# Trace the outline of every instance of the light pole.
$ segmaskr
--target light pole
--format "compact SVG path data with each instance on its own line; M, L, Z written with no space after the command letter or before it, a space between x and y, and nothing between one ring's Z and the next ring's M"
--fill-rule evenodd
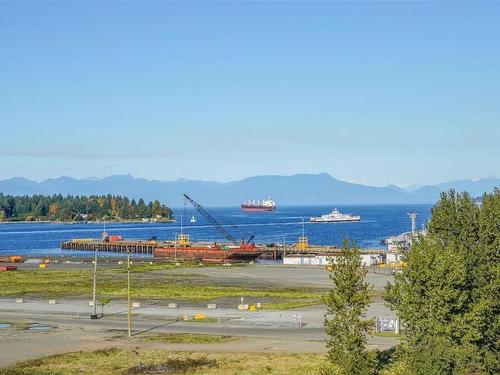
M178 233L175 233L174 246L174 258L177 263L177 241Z
M284 259L286 255L285 253L286 251L286 235L284 235L283 238L283 246L282 259Z
M131 287L130 278L130 249L127 254L127 284L128 308L128 338L131 338L131 331L132 327L131 316L131 296L130 285Z
M96 295L96 283L97 263L97 254L98 248L97 245L95 249L94 264L93 284L93 300L92 313L90 316L91 319L96 319L98 318L96 308L97 308Z
M416 233L416 221L417 213L413 212L409 212L406 214L410 217L411 221L411 231L412 237L414 237Z

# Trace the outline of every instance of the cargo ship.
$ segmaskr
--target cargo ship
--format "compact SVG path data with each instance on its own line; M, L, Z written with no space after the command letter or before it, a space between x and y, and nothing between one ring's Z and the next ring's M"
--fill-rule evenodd
M311 217L309 222L318 223L343 222L347 222L360 221L361 217L357 215L344 214L340 213L337 209L334 209L331 213L322 215L317 217Z
M276 210L276 203L270 198L262 200L250 200L246 201L241 204L241 209L244 211L272 211Z

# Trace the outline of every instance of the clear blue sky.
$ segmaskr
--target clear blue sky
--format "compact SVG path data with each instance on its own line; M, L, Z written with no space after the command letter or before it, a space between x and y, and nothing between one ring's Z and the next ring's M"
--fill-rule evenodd
M226 181L254 175L327 172L339 179L377 185L431 183L463 178L500 176L500 3L216 3L14 3L1 2L0 7L0 178L22 176L39 180L64 175L83 177L130 173L135 176L165 180L184 178Z

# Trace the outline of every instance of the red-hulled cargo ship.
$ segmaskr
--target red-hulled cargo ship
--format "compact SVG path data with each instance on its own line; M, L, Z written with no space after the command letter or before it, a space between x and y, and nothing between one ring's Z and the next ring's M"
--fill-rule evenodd
M241 205L241 209L244 211L272 211L276 210L276 203L270 198L261 201L259 200L250 200L246 201L242 204Z
M174 260L191 260L218 263L222 263L244 261L252 261L264 253L264 250L252 243L250 244L241 244L240 246L228 245L223 245L216 243L194 243L187 246L175 246L175 244L154 248L154 257L165 257Z

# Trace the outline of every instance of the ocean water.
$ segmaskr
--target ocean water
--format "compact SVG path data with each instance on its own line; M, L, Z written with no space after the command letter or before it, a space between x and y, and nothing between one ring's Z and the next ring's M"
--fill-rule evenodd
M284 239L288 244L295 243L304 230L310 244L327 245L340 245L345 238L353 240L363 248L384 248L380 241L390 236L411 230L411 222L406 213L412 211L417 212L417 227L421 228L427 221L430 215L431 205L360 205L358 206L338 206L339 212L361 215L361 222L313 224L308 222L310 217L328 213L335 207L329 206L299 207L280 207L274 212L262 212L246 213L237 208L209 208L210 213L237 239L248 238L253 234L255 243L281 243ZM76 238L99 238L103 230L103 224L64 224L42 223L8 223L0 225L0 254L28 256L45 256L68 255L73 256L90 255L81 252L60 251L60 242ZM159 240L172 240L181 230L181 215L184 233L189 234L192 241L222 241L225 237L192 208L174 210L175 223L106 223L106 231L111 235L120 235L126 239L148 239L154 236ZM196 219L196 223L189 222L193 214Z

